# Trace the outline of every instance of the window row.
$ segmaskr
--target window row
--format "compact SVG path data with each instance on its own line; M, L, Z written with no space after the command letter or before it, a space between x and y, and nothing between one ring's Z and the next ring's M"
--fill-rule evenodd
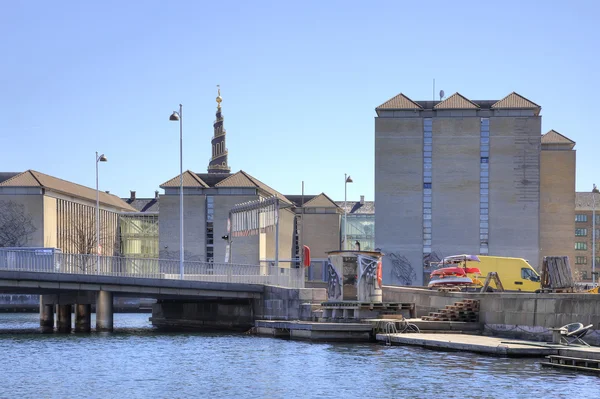
M575 250L587 250L587 243L585 242L576 242L575 245Z

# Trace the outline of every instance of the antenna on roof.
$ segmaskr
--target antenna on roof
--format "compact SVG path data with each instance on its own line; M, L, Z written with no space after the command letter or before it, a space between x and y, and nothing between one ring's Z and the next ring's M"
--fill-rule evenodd
M440 90L439 94L440 98L440 101L442 101L442 100L445 95L445 94L444 90Z

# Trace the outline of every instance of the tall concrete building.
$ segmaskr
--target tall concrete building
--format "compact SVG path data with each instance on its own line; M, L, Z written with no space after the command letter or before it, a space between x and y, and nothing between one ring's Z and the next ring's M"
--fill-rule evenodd
M575 256L575 208L576 160L575 142L554 130L550 130L541 137L540 176L540 265L544 256L569 256L571 267L577 260Z
M401 93L376 108L375 129L375 201L377 205L375 239L375 246L384 251L384 284L403 285L419 285L423 283L425 266L445 256L463 253L521 257L527 259L537 269L540 256L540 192L541 106L514 92L500 100L470 100L457 92L442 101L414 101Z

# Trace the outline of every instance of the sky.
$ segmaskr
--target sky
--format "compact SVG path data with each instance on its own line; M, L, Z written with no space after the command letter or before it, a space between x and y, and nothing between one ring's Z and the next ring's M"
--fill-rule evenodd
M402 91L415 101L433 98L433 82L448 95L458 91L471 100L499 99L515 91L542 106L542 133L554 129L577 142L577 191L590 191L594 182L599 184L596 148L600 146L597 117L600 89L598 81L600 40L597 19L600 3L593 1L433 1L423 2L389 1L182 1L30 1L3 2L0 18L0 165L0 171L19 172L30 169L95 188L95 152L104 153L109 162L99 164L99 188L126 198L133 189L139 198L153 196L160 184L179 174L179 125L168 118L183 103L183 169L204 173L211 157L216 85L220 84L231 171L243 170L284 194L300 194L303 180L306 194L326 193L335 200L344 200L344 173L351 175L353 182L347 186L349 200L374 199L374 108Z

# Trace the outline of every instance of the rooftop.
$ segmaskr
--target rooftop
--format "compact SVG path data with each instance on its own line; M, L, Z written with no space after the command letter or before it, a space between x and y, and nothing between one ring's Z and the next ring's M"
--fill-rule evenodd
M594 196L592 192L576 192L575 209L578 210L588 210L590 211L594 209ZM596 210L600 212L600 193L595 193L595 206Z
M541 106L515 92L509 94L500 100L472 100L457 92L443 100L439 101L430 101L432 100L422 101L413 100L402 93L398 94L377 107L375 111L384 110L401 110L405 111L410 110L416 111L425 110L447 110L470 109L486 109L490 110L509 109L526 109L535 110L539 113Z
M61 179L32 170L27 171L14 175L0 183L0 188L9 187L37 187L48 190L95 202L97 190L87 187ZM118 208L124 211L137 211L135 209L120 198L115 195L100 191L98 195L100 203Z

